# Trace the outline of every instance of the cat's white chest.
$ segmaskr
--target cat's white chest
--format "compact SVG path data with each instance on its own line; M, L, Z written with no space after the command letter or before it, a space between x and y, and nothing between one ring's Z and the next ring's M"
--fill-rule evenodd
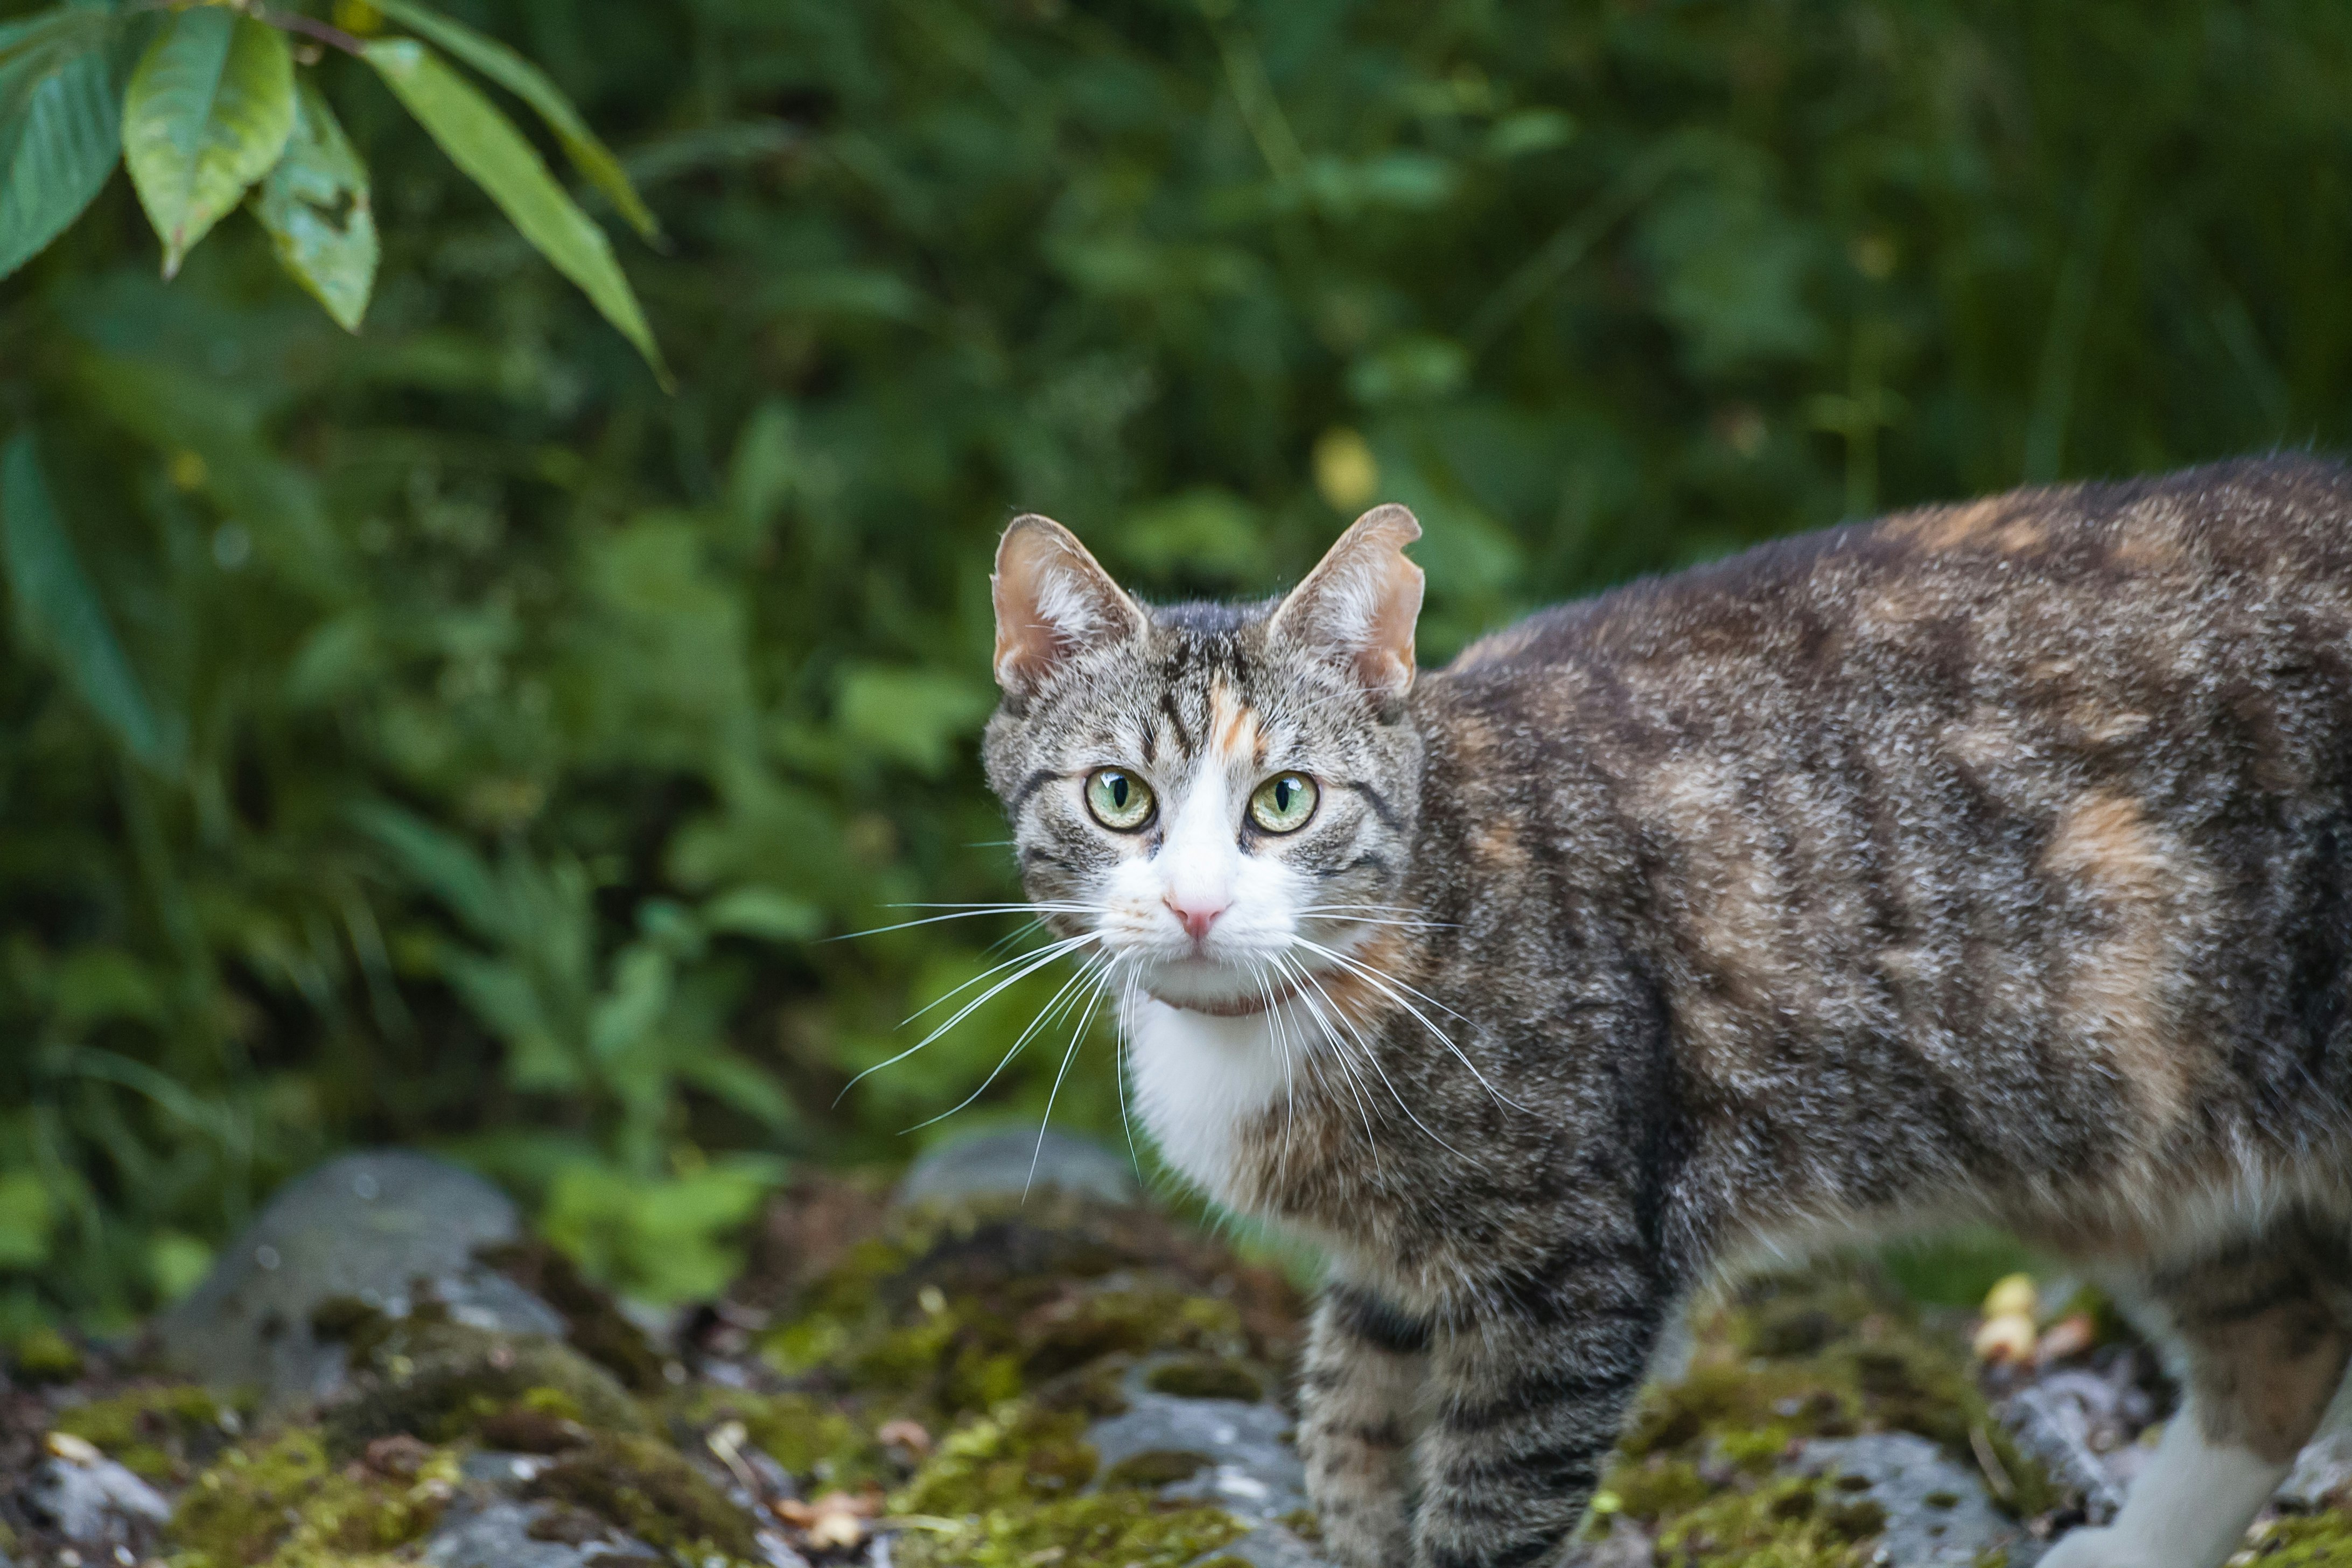
M1181 1010L1147 996L1137 1001L1126 1017L1136 1110L1166 1160L1206 1193L1229 1204L1235 1201L1232 1180L1238 1131L1286 1093L1285 1054L1277 1046L1267 1014L1229 1018Z

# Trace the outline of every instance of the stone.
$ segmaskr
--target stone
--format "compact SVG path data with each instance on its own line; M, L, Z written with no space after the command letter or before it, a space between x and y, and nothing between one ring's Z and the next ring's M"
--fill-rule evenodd
M1050 1187L1121 1205L1139 1203L1142 1195L1129 1158L1087 1140L1054 1131L1045 1132L1042 1145L1036 1132L1007 1130L985 1133L930 1149L916 1161L898 1188L897 1201L904 1205L1019 1195Z
M1148 1383L1152 1372L1184 1358L1152 1358L1131 1370L1121 1385L1129 1409L1093 1423L1086 1437L1097 1451L1102 1475L1141 1455L1199 1455L1203 1462L1190 1476L1160 1485L1157 1493L1162 1500L1213 1502L1253 1526L1265 1526L1307 1506L1303 1464L1286 1436L1293 1424L1287 1413L1274 1404L1222 1398L1187 1398L1155 1391Z
M352 1153L330 1162L280 1189L194 1292L156 1321L157 1342L166 1360L218 1388L257 1387L275 1403L333 1394L345 1381L345 1349L313 1333L312 1316L322 1302L354 1299L395 1318L405 1315L419 1279L446 1303L454 1321L499 1332L562 1335L564 1321L551 1307L475 1258L476 1248L514 1242L522 1233L516 1207L505 1194L473 1173L429 1156L400 1150Z
M1890 1568L1968 1568L1996 1547L2007 1550L2010 1563L2022 1568L2028 1539L2016 1524L1996 1510L1978 1472L1949 1458L1937 1444L1911 1433L1892 1432L1848 1438L1808 1440L1798 1463L1804 1473L1867 1484L1841 1486L1854 1499L1873 1501L1885 1510L1887 1523L1875 1561Z
M2092 1446L2093 1432L2107 1412L2100 1402L2103 1380L2064 1372L2021 1389L2008 1399L2001 1416L2020 1447L2040 1463L2053 1480L2082 1496L2090 1522L2102 1525L2114 1518L2123 1500L2124 1488L2105 1458Z
M1288 1529L1279 1525L1263 1525L1214 1554L1217 1558L1236 1557L1258 1568L1330 1568L1329 1561Z
M123 1547L139 1555L154 1542L157 1531L171 1518L171 1505L153 1488L121 1464L98 1455L81 1459L50 1457L37 1468L22 1496L28 1512L65 1540L80 1548Z
M2326 1430L2304 1448L2276 1496L2280 1502L2300 1511L2315 1511L2327 1506L2342 1506L2346 1499L2352 1499L2352 1429Z
M576 1532L549 1527L560 1510L547 1503L517 1501L501 1498L471 1507L455 1508L426 1541L420 1556L432 1568L653 1568L667 1561L648 1545L614 1531L601 1537L577 1542L563 1538Z

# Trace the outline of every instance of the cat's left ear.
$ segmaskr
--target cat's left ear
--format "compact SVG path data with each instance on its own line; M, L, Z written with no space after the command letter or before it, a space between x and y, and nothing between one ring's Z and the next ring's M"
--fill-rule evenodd
M1423 536L1420 525L1408 508L1391 503L1373 509L1358 519L1276 610L1268 626L1269 637L1341 659L1384 710L1402 700L1415 675L1414 632L1423 591L1423 572L1402 553L1403 547Z
M1000 544L992 586L996 622L994 672L1004 695L1017 702L1031 696L1071 654L1139 634L1146 625L1143 613L1066 528L1041 515L1024 514L1011 522Z

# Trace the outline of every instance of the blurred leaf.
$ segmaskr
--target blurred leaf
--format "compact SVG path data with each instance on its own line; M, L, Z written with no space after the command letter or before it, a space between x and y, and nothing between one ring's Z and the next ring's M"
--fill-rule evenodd
M102 187L120 156L121 110L105 55L94 47L85 53L65 56L32 84L21 113L0 118L0 279L15 271L79 216Z
M1463 385L1469 369L1469 356L1459 343L1434 335L1417 334L1402 337L1358 360L1348 374L1349 391L1359 402L1369 405L1445 397Z
M163 276L174 276L186 254L278 160L285 149L296 118L292 60L286 36L255 19L207 5L173 13L141 58L129 84L123 109L122 147L134 185L153 227L164 244Z
M55 659L71 684L132 756L159 772L174 772L181 762L180 730L154 711L115 635L109 616L83 570L51 500L31 435L19 433L0 454L0 560L5 560L20 635Z
M90 946L72 950L58 964L54 982L53 1003L61 1020L75 1026L121 1018L160 1024L166 1018L162 994L149 968L120 949Z
M977 729L995 706L994 691L971 677L918 668L859 665L847 669L841 678L836 699L836 721L842 731L866 750L929 775L943 771L951 759L954 742Z
M210 1271L215 1257L214 1249L199 1237L167 1229L155 1235L149 1243L149 1264L158 1300L166 1304L178 1300L196 1287Z
M710 1297L726 1286L740 1266L740 1253L730 1238L753 1215L766 1193L782 1180L784 1169L776 1162L737 1156L690 1173L652 1181L604 1165L572 1165L555 1177L539 1218L542 1233L590 1274L634 1296L659 1304Z
M0 1268L33 1269L48 1260L56 1207L46 1186L36 1173L26 1171L0 1171Z
M251 211L270 235L280 262L346 331L356 332L365 313L378 260L378 240L372 211L369 176L322 95L307 79L299 89L297 121L284 155L250 200Z
M1204 485L1150 504L1130 514L1107 542L1114 560L1149 574L1156 583L1176 582L1229 588L1262 582L1271 569L1263 518L1250 505L1229 490Z
M440 899L478 935L493 939L506 935L511 928L512 912L482 858L464 840L400 807L383 802L358 802L348 809L352 821L388 850L404 871Z
M782 942L808 940L822 930L822 914L814 906L772 888L742 886L718 896L701 907L702 921L709 930Z
M638 195L623 167L543 71L506 46L413 0L372 0L377 10L406 26L525 100L542 117L581 174L613 202L631 226L648 240L659 237L659 225Z
M410 40L378 40L364 45L363 56L457 165L488 195L528 241L588 296L599 311L637 348L666 388L669 374L639 305L603 233L554 182L539 155L499 110L424 46Z

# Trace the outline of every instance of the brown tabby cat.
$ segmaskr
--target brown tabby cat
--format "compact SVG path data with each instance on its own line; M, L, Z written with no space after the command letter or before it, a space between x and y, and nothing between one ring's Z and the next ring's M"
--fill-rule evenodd
M1334 1260L1306 1365L1302 1444L1332 1552L1362 1568L1507 1568L1562 1559L1664 1324L1725 1259L1925 1225L1988 1218L2125 1281L2180 1352L2189 1403L2116 1524L2068 1535L2049 1568L2210 1568L2228 1554L2338 1387L2352 1334L2352 475L2322 461L2282 457L2127 484L2032 490L1833 530L1540 614L1416 679L1412 643L1423 576L1401 552L1421 531L1402 507L1367 513L1293 593L1268 604L1146 607L1121 591L1057 523L1024 516L1004 535L994 582L1002 705L985 742L1032 900L1122 1006L1136 1103L1170 1161L1219 1201L1312 1237Z

